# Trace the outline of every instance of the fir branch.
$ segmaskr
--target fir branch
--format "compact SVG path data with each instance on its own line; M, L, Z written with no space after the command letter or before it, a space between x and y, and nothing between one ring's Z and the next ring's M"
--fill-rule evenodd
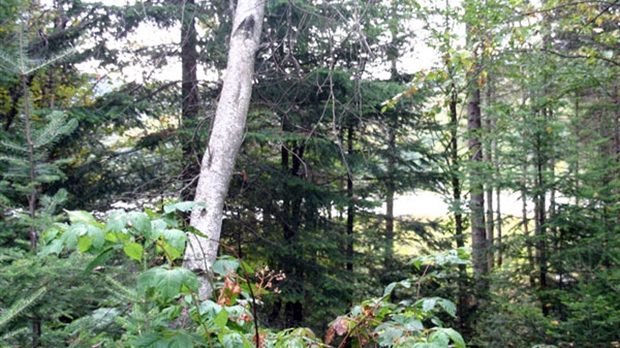
M0 140L0 146L5 148L6 150L10 150L21 153L27 154L28 152L28 148L16 143L12 141L2 140Z
M113 278L109 276L105 276L106 280L108 281L108 285L110 285L110 291L120 298L127 301L135 303L141 302L142 300L134 290L124 285Z
M24 327L8 332L0 337L0 342L5 342L10 339L17 336L25 333L29 331L29 328L27 327Z
M48 116L49 122L37 136L33 139L35 148L38 148L46 146L58 141L61 136L69 134L75 130L78 124L77 120L73 119L67 121L65 115L59 111L54 111Z
M28 308L37 302L47 291L47 287L43 286L33 294L26 298L22 298L18 300L8 309L0 314L0 328L4 326L17 317L21 313Z

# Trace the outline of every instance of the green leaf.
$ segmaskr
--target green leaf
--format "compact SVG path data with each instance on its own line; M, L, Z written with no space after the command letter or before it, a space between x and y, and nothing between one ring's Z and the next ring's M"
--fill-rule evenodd
M452 301L445 299L441 298L437 298L437 304L441 307L449 314L453 317L457 316L456 315L456 306Z
M60 229L56 226L52 226L46 230L43 237L43 241L47 244L56 239L56 238L60 232Z
M48 255L53 253L56 254L60 254L62 251L64 245L62 241L59 239L55 239L48 244L43 247L39 254L42 258Z
M427 312L428 312L432 311L435 307L437 302L437 298L425 298L420 300L422 304L422 311Z
M184 274L179 268L175 269L167 269L159 267L155 267L148 270L140 275L138 282L138 290L141 292L146 292L149 288L153 288L158 295L165 301L170 301L179 296L184 280Z
M77 245L78 246L78 250L83 253L88 251L90 248L92 244L92 240L89 236L85 235L79 237Z
M184 268L178 268L177 270L181 273L183 285L194 292L197 292L200 286L200 282L197 277L196 274L188 269Z
M211 300L205 300L207 301L203 301L200 305L199 310L200 315L204 317L203 320L207 320L208 321L214 319L219 313L222 309L222 306L218 304Z
M163 235L167 243L168 243L179 251L183 251L185 248L187 237L186 233L180 230L176 229L168 229L163 231Z
M83 223L88 224L96 222L96 221L94 217L91 213L84 211L71 211L65 210L68 216L70 221L72 224L79 223Z
M383 297L385 297L392 293L392 292L397 284L396 282L392 282L394 283L390 283L385 289L383 295Z
M404 336L404 331L397 327L392 327L384 324L377 327L374 333L378 333L377 343L381 346L392 346L395 341L400 338Z
M213 272L220 275L225 275L229 273L236 270L239 266L239 260L228 256L219 258L214 262L213 267Z
M127 227L128 215L124 211L118 210L112 213L108 218L106 226L106 232L110 231L121 232Z
M103 230L99 227L91 225L87 225L87 232L88 236L92 239L92 246L97 250L101 249L104 246L105 242L105 236Z
M168 204L164 206L164 212L167 214L175 211L188 212L193 210L197 207L206 207L206 204L205 204L201 202L185 201L187 202L180 202L176 203Z
M134 242L133 242L126 244L123 248L124 252L130 257L140 262L142 262L143 249L142 245L139 244Z
M129 225L139 232L148 239L151 233L151 221L145 213L139 212L132 212L128 214L128 225Z
M61 240L68 248L72 249L76 247L78 242L79 237L85 234L87 230L86 226L81 223L72 225L62 234Z
M434 343L439 344L439 347L448 347L450 340L448 335L440 329L438 329L438 330L431 333L429 337L429 341Z
M94 259L87 265L84 271L85 274L91 273L95 267L105 264L113 255L115 250L116 250L115 247L111 246L104 250Z
M226 309L221 309L217 316L212 320L212 323L217 327L221 329L225 328L229 318L229 315Z
M228 348L228 347L232 348L245 347L244 340L242 336L238 333L233 331L221 331L218 335L218 340L224 347Z
M451 328L446 328L442 329L449 337L454 343L456 348L465 348L466 346L464 341L463 338L460 333L455 330Z

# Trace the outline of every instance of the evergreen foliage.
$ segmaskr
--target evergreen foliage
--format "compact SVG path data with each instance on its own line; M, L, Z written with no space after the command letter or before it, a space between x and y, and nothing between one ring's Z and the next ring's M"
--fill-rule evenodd
M196 299L194 274L178 267L189 231L182 221L193 204L166 205L172 199L189 199L221 86L231 23L230 1L140 1L124 5L69 0L43 1L2 0L0 10L0 341L8 346L254 346L258 337L269 347L340 345L345 335L352 346L377 346L584 347L618 347L620 318L618 213L620 149L618 6L615 2L472 0L460 4L436 1L268 1L246 134L226 205L220 253L237 255L216 262L216 299ZM468 263L440 264L471 243L468 200L475 184L483 184L488 249L480 250L490 272L474 281ZM446 216L431 222L394 214L394 200L415 190L439 192L451 207ZM466 131L465 110L475 88L481 91L482 128L473 134ZM439 56L434 66L422 71L409 56L426 44ZM469 164L466 140L474 134L481 140L482 162ZM478 280L489 282L489 297L483 301L471 295ZM413 255L438 252L425 265L409 262ZM121 203L153 210L110 212ZM154 45L139 43L143 31L158 39ZM508 215L504 207L514 202L522 212ZM480 183L472 183L466 174L479 172ZM184 68L173 77L177 60ZM461 29L470 27L467 43Z

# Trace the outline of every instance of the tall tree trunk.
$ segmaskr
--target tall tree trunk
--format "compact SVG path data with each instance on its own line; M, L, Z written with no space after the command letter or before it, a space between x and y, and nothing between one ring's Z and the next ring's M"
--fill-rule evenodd
M479 81L481 68L480 58L477 51L476 42L480 34L478 27L474 27L471 23L466 23L466 38L467 44L472 50L472 66L466 71L466 78L468 95L467 114L469 165L470 197L469 203L472 237L472 258L476 298L485 297L488 286L486 278L488 270L486 229L484 205L484 188L482 168L483 160L483 152L481 139L482 133L481 96ZM477 11L475 6L466 3L467 11ZM476 13L468 13L468 17L475 18L478 14Z
M181 89L182 95L182 128L186 130L195 127L198 118L200 107L200 103L198 90L197 67L197 35L195 27L195 21L196 9L195 0L180 0L181 30L181 53L182 75ZM193 137L183 137L183 155L187 163L181 179L183 183L187 183L181 195L183 200L190 200L194 195L195 184L192 184L195 177L199 172L199 163L197 151Z
M501 190L498 188L495 193L496 193L496 221L497 241L495 246L497 250L497 267L501 267L503 262L502 249L502 225L501 200ZM499 182L500 176L500 167L498 159L498 146L496 138L493 142L493 150L495 154L496 158L495 163L495 176L496 182Z
M535 186L535 224L536 246L536 257L538 262L539 290L544 293L547 288L547 275L546 234L546 228L545 224L546 218L546 196L544 172L545 163L542 146L542 141L540 133L537 137L535 146L536 156L535 171L536 169ZM543 315L547 315L549 310L544 300L545 296L541 295Z
M485 190L486 198L486 225L487 251L487 261L489 270L493 268L495 263L494 256L495 251L494 242L494 230L495 230L493 214L493 185L488 183ZM495 137L491 137L491 140L487 140L484 153L484 160L488 165L490 171L493 166L493 152L492 143ZM486 134L492 134L493 128L493 121L488 113L485 117L485 128ZM493 92L491 84L487 83L486 104L488 107L493 96Z
M469 72L468 82L470 85L470 95L467 109L468 119L470 172L469 177L471 190L470 195L470 201L472 240L472 245L474 276L476 291L478 296L482 296L486 292L487 286L485 278L488 272L487 247L485 216L484 207L484 187L482 181L481 165L483 161L481 142L481 125L480 90L477 84L477 80L473 74Z
M239 0L234 15L225 80L213 123L212 132L202 162L196 192L195 201L205 203L206 207L199 207L191 213L191 225L204 235L189 234L188 243L185 253L184 267L198 272L201 283L199 294L202 298L209 298L212 294L212 267L217 255L222 224L224 202L235 164L235 159L242 142L251 97L255 58L259 45L264 13L265 0Z
M449 151L450 155L450 161L449 159L453 203L454 205L455 235L457 249L465 247L462 207L462 199L460 174L460 159L458 153L458 115L457 110L458 96L458 92L454 83L452 83L449 107L450 117L450 147ZM461 326L461 328L465 327L467 320L466 316L469 311L468 306L466 265L459 263L459 279L458 281L459 291L457 311Z
M384 265L387 269L391 266L394 253L394 199L395 191L394 174L395 161L394 157L395 145L395 128L390 123L388 131L388 155L386 172L387 170L386 191L386 211L385 242L385 252Z
M347 194L348 200L346 229L347 233L346 240L346 254L347 264L346 268L351 274L353 270L354 246L353 239L354 230L355 204L353 194L353 174L348 170L347 177ZM353 140L354 126L349 124L347 135L347 151L350 157L353 153Z

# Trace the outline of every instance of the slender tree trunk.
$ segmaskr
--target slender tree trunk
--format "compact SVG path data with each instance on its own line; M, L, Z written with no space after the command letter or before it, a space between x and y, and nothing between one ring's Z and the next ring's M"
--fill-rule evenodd
M186 130L195 127L198 118L200 107L200 103L198 90L197 67L197 35L195 27L195 20L196 10L195 0L180 0L181 30L181 53L182 75L181 89L182 97L182 128ZM186 166L181 179L183 183L187 183L183 192L181 192L182 200L190 200L195 194L195 186L192 182L199 172L199 165L198 152L195 146L196 144L193 137L183 136L183 156L186 161Z
M349 200L347 210L347 222L346 227L347 233L346 244L347 272L348 270L351 274L353 270L354 246L354 242L353 238L354 232L355 204L353 194L353 174L349 171L347 174L347 196ZM353 153L354 125L349 125L347 135L347 151L350 157Z
M449 163L451 168L450 169L452 193L454 208L455 234L456 244L457 248L463 248L465 245L465 236L463 232L462 195L461 191L460 168L460 159L458 153L458 115L457 111L458 93L454 84L452 82L449 108L450 116L450 159ZM457 309L461 327L465 327L467 320L466 316L469 311L468 305L467 286L467 273L465 265L459 264L459 278L458 282L459 292Z
M38 201L38 192L35 184L37 180L36 171L35 148L33 138L33 129L30 105L30 91L27 86L28 78L26 75L21 75L24 100L24 104L25 132L28 149L29 163L29 179L31 186L31 192L27 194L28 206L28 214L31 220L31 225L29 228L30 251L36 253L38 242L38 235L36 227L34 225L34 221L36 217L36 209ZM35 318L31 320L32 338L32 343L33 347L38 347L40 338L42 333L42 324L40 318Z
M484 200L483 164L482 133L481 97L479 82L481 67L480 58L474 44L479 36L479 29L467 22L466 27L466 39L468 47L472 47L472 65L466 73L466 78L468 95L467 116L469 167L470 197L469 202L472 238L472 259L476 297L479 299L485 296L488 288L486 277L488 273L487 246ZM476 11L474 6L466 6L469 11ZM467 13L472 19L476 13Z
M255 58L259 45L264 13L265 0L239 0L234 15L226 75L212 128L212 132L202 162L196 192L195 201L205 203L206 207L199 207L191 213L191 225L203 234L189 234L184 263L185 267L198 272L201 283L199 294L202 298L210 298L212 294L211 280L213 263L216 259L222 224L224 202L235 163L235 158L242 142L251 97Z
M481 125L480 92L475 78L470 76L468 79L470 86L470 97L468 103L467 111L468 115L469 149L470 172L469 176L471 189L470 196L470 204L471 218L473 265L476 291L478 296L482 296L486 292L487 286L485 278L488 272L487 245L485 222L484 201L484 189L482 181L481 165L483 160L481 143L480 138Z
M394 255L394 205L395 185L393 176L395 164L394 154L395 148L395 131L393 125L389 123L388 128L388 155L386 172L387 170L386 191L386 213L385 246L385 256L384 263L386 268L391 267L391 262Z
M495 261L494 256L495 251L494 244L494 229L495 231L493 212L493 184L487 183L485 192L486 196L486 225L487 251L487 255L488 269L491 270L494 266ZM493 135L491 140L487 140L484 153L484 160L487 164L489 169L493 168L493 162L492 143L494 139ZM486 134L492 134L493 129L492 120L488 113L485 117L485 126ZM492 87L490 83L487 83L486 103L488 107L492 97Z
M498 188L496 191L496 221L497 241L496 245L497 253L497 266L501 268L503 262L502 249L502 224L501 201L501 190ZM497 140L494 140L493 147L496 158L495 163L495 176L496 182L499 182L500 176L500 167L498 159L498 149Z

